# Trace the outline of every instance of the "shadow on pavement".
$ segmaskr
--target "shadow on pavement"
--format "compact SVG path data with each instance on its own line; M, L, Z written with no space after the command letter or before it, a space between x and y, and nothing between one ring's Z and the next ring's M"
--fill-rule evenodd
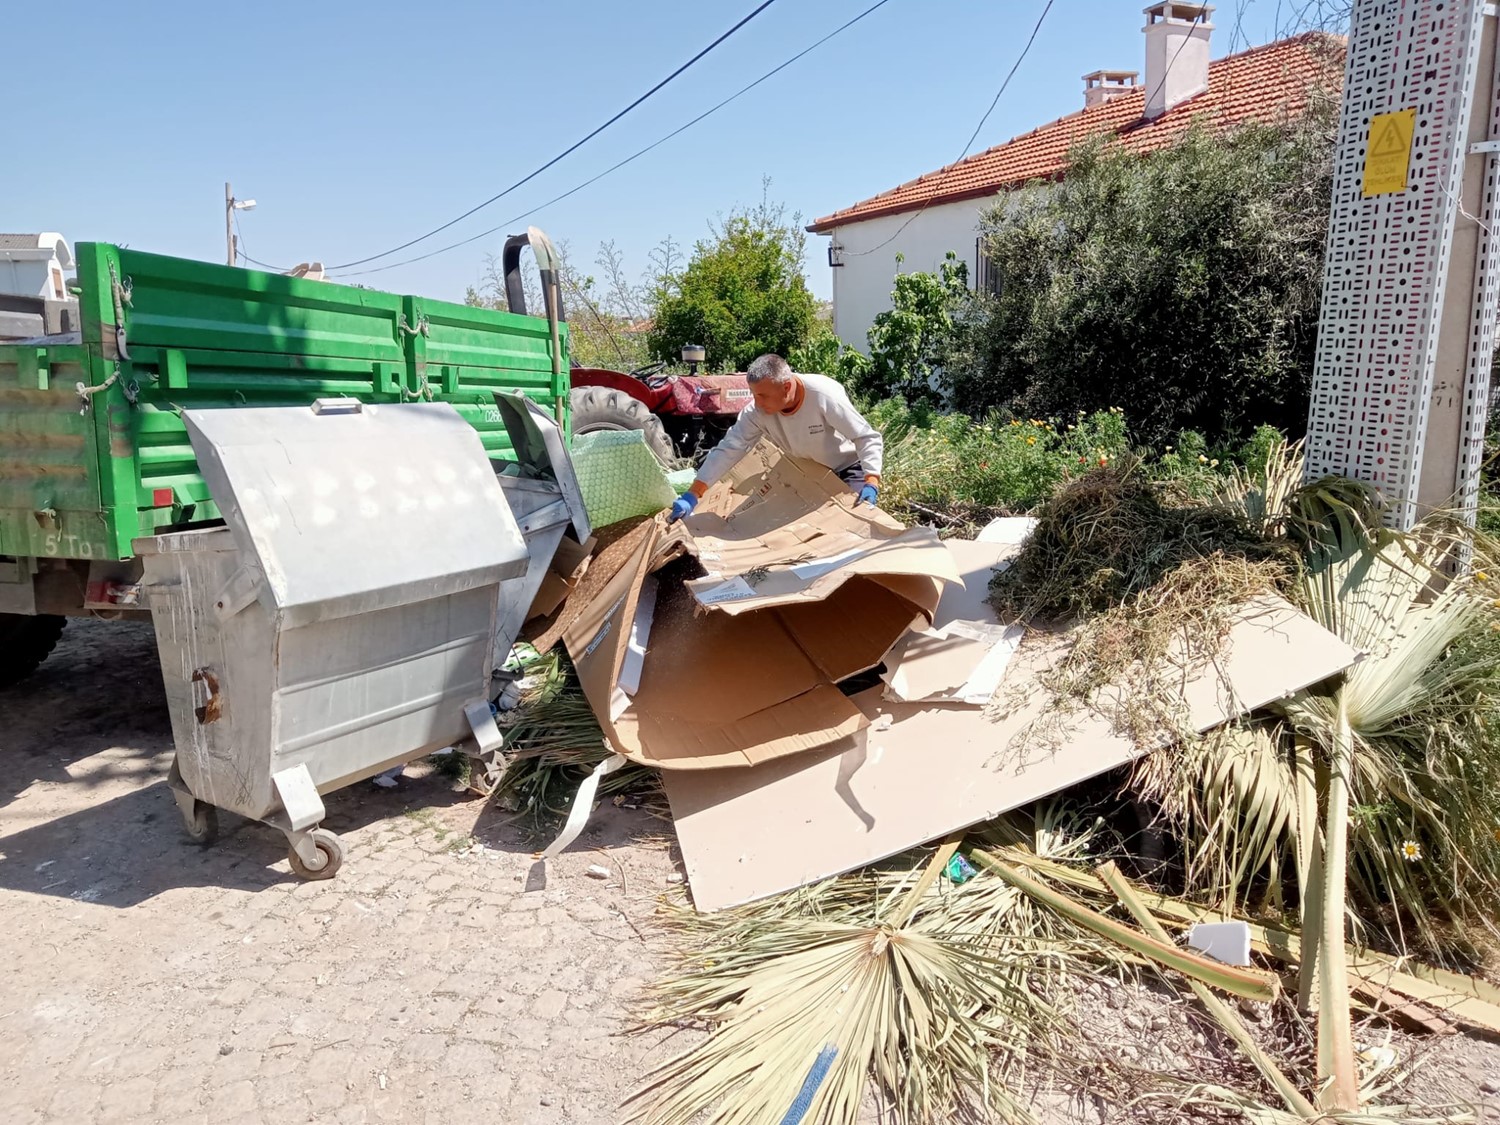
M149 623L70 620L56 649L33 675L0 691L0 807L5 807L36 781L96 786L115 776L109 770L74 778L68 769L109 748L132 747L131 757L145 763L172 749L171 733L153 631Z
M0 837L0 888L54 896L121 908L135 906L173 888L209 887L254 891L297 879L287 871L274 869L287 855L286 839L279 831L220 810L220 838L207 848L187 840L173 795L163 780L147 786L28 826ZM322 825L339 834L350 834L373 823L421 809L437 809L475 799L436 779L409 780L400 790L379 790L365 783L324 795L328 813ZM17 818L7 814L7 827Z

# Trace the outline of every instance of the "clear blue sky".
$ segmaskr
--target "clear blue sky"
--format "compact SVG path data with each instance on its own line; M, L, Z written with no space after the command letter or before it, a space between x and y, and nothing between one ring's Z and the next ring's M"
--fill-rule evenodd
M444 222L505 187L608 118L756 6L754 0L531 3L430 0L424 4L334 0L232 4L194 2L52 3L11 4L5 15L8 158L0 168L0 230L60 230L72 241L113 241L156 252L223 261L223 182L259 206L240 218L247 253L280 266L316 259L331 265L380 252ZM704 122L614 175L531 218L587 268L601 239L616 239L633 274L644 270L650 248L669 235L690 244L715 214L758 199L763 175L772 178L772 195L810 220L955 159L1022 47L1046 0L892 0L873 15ZM479 232L559 194L671 130L863 10L873 0L779 0L734 37L610 130L524 188L394 261ZM1102 68L1143 69L1142 0L1056 0L1034 47L979 136L975 152L1082 106L1083 73ZM458 300L502 239L499 235L433 259L358 279L376 287ZM1215 13L1214 56L1274 38L1277 0L1226 0ZM820 297L831 292L821 237L809 238L808 273Z

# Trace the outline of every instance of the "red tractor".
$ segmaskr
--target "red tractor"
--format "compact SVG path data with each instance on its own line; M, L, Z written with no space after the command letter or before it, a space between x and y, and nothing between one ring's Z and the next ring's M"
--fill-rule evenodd
M573 366L571 370L572 431L576 434L607 430L641 429L651 450L669 468L677 459L694 459L718 442L752 398L744 373L721 375L698 375L698 366L705 360L704 348L689 345L683 349L683 358L689 367L689 374L666 373L666 362L652 364L626 373L602 368ZM507 239L501 260L509 311L525 315L527 310L520 269L520 250L534 244L526 234ZM551 281L555 263L543 264L544 294L557 292ZM558 296L557 320L566 319Z

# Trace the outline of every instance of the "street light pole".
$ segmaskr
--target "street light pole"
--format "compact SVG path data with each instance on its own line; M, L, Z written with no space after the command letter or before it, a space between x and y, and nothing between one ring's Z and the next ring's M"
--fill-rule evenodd
M255 199L238 200L233 197L231 184L225 181L225 225L227 265L234 266L237 260L237 239L234 233L234 212L253 210L256 206Z
M225 225L227 264L231 266L235 264L237 255L234 236L232 228L234 199L233 198L231 184L225 181Z

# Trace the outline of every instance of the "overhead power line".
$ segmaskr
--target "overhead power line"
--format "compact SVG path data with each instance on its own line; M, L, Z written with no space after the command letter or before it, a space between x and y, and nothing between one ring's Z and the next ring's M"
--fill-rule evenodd
M418 237L375 255L330 267L334 270L345 269L387 257L419 243L449 228L511 193L562 160L635 109L715 49L768 8L776 0L765 0L720 36L635 100L576 142L507 188L458 216Z
M289 271L279 267L263 262L250 256L247 251L240 224L238 212L233 212L233 218L236 240L236 249L238 256L246 262L277 273L285 273Z
M950 164L950 168L965 159L988 119L1029 53L1055 0L1047 1L1021 53L1006 76L989 106L979 121L960 155ZM846 253L846 257L860 257L876 252L900 236L909 225L924 212L932 200L931 196L887 239L875 246L863 251Z
M344 277L363 276L419 262L479 241L509 227L518 222L579 192L631 163L684 132L760 85L867 17L891 0L879 0L785 61L676 129L567 191L500 224L465 239L402 261L338 275Z

